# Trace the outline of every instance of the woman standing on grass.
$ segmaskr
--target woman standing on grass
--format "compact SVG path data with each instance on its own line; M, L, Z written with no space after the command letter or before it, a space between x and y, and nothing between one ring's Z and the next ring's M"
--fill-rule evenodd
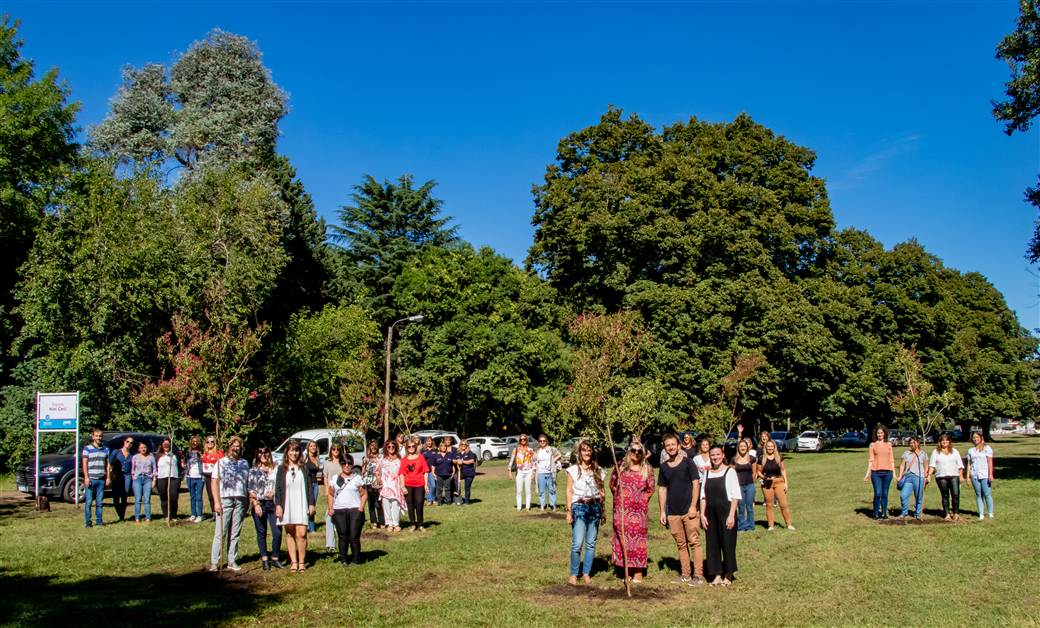
M979 432L973 432L972 437L973 446L968 452L968 475L971 480L976 496L978 515L980 520L984 518L984 500L990 519L994 517L992 489L994 457L992 449L985 441L983 435Z
M203 513L203 503L202 499L204 488L204 478L202 464L202 439L197 435L192 435L189 440L189 448L185 460L185 475L188 487L191 517L190 522L201 522Z
M210 512L215 514L214 507L214 499L212 487L212 475L220 459L224 457L224 452L217 448L217 444L215 436L211 435L206 437L204 448L201 458L204 483L204 487L210 507Z
M366 502L368 506L370 525L374 528L379 528L385 525L383 509L380 499L380 489L382 485L382 481L379 471L379 467L382 457L377 440L373 439L368 442L365 456L362 460L363 482L367 497Z
M711 465L709 452L711 444L707 437L702 437L697 444L697 454L692 457L692 460L699 473L702 484L706 474Z
M723 463L724 453L721 445L710 446L710 454L711 465L701 484L701 522L705 530L707 553L705 572L713 586L729 586L737 569L736 556L735 552L737 539L736 522L736 509L741 497L739 485L735 472Z
M477 458L476 454L471 451L468 441L462 441L459 445L459 451L455 461L458 468L463 485L459 490L463 496L462 503L466 505L470 505L471 493L471 486L476 474Z
M964 481L964 464L958 451L952 447L952 438L947 434L942 434L939 439L937 448L933 450L929 465L929 477L934 477L941 495L944 520L959 520L959 505L960 483Z
M323 465L321 475L323 479L338 477L345 465L353 466L352 461L348 462L349 457L345 454L342 444L335 442L330 447L329 455ZM325 549L336 551L336 538L337 532L333 522L331 513L327 512L325 518ZM332 504L333 494L325 480L325 492L328 506Z
M289 442L283 463L277 470L275 489L275 509L278 525L284 526L290 558L290 572L298 573L306 570L307 531L308 519L314 515L315 493L311 484L311 476L306 470L303 462L299 443L295 440Z
M409 519L413 527L413 531L424 531L424 515L423 511L426 482L427 475L432 472L427 463L425 458L419 451L419 438L413 438L406 445L406 454L400 461L400 472L403 483ZM447 444L443 440L440 446L442 457L446 456ZM442 479L438 478L438 486Z
M567 486L566 491L568 504L567 521L572 527L572 542L570 556L570 571L569 584L576 585L579 574L587 585L590 581L598 531L603 518L604 478L605 474L596 462L592 446L587 441L581 440L577 446L577 463L567 468Z
M132 446L134 441L132 436L126 436L123 440L123 445L121 449L117 449L110 454L109 460L111 468L110 474L114 508L120 521L125 519L129 495L133 494L131 469L133 455Z
M340 470L336 475L325 474L328 499L327 511L333 522L338 536L339 562L344 567L361 563L361 548L360 539L364 524L364 510L367 497L363 479L354 471L353 464L344 459L340 465Z
M423 445L420 451L426 460L428 465L431 469L435 468L438 450L432 437L426 437ZM426 493L426 504L431 506L436 505L437 500L436 477L434 474L429 474L427 478Z
M250 512L256 529L257 543L261 558L263 571L269 571L272 565L280 569L284 567L280 560L281 530L278 526L274 496L278 475L278 466L274 464L272 455L266 446L261 446L256 451L253 467L248 472L247 488L250 502ZM271 535L271 552L267 546L267 532L269 528Z
M303 462L303 466L309 477L310 489L313 494L311 501L312 504L316 503L317 499L322 483L322 465L317 442L311 439L306 446L306 452ZM316 531L315 517L313 513L308 516L307 526L308 532L312 532Z
M868 452L868 464L864 482L871 482L873 490L873 506L872 517L876 520L888 520L888 495L894 469L894 459L893 448L889 440L889 431L885 426L880 425L876 428L875 441L871 443Z
M612 474L610 485L614 496L612 524L613 530L612 557L614 566L621 568L628 567L624 577L635 583L641 583L647 566L648 523L648 503L655 490L655 481L653 471L645 459L645 450L641 444L635 443L629 447L619 476L616 469Z
M169 438L164 438L157 453L157 468L153 487L159 494L163 519L167 521L175 520L177 516L180 483L178 459L172 448L172 444Z
M920 448L920 440L916 435L910 438L908 451L903 453L901 459L901 465L896 480L900 495L901 509L900 518L905 519L908 515L910 498L913 494L915 501L914 519L920 519L923 506L923 491L927 476L928 462L928 457Z
M155 458L150 454L147 442L142 439L138 446L138 452L133 458L131 464L131 475L135 502L134 507L135 523L140 524L142 504L144 507L146 524L150 521L151 515L150 500L155 470Z
M763 456L757 460L757 475L761 478L764 496L764 505L767 515L768 531L774 530L775 510L778 504L788 530L795 530L788 505L788 493L789 487L785 464L782 456L777 449L776 442L771 439L765 443Z
M526 509L530 511L531 503L532 482L535 469L535 451L528 445L529 440L527 435L520 435L518 446L514 449L510 458L508 469L509 477L512 481L515 471L517 512L521 510L524 503L526 504ZM526 502L522 502L522 494L526 494Z
M750 439L740 439L737 448L737 452L733 459L733 468L736 473L741 493L741 498L738 508L738 516L737 531L753 531L755 526L754 511L754 501L756 490L755 482L756 470L755 458L751 454L751 446Z
M381 484L380 493L386 525L391 532L400 532L400 521L401 507L404 497L403 479L400 474L401 460L399 456L397 441L391 441L385 444L383 455L380 461L378 472Z

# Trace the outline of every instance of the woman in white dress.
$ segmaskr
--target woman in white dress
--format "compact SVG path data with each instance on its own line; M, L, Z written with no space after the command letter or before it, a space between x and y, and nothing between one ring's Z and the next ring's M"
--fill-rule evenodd
M303 465L299 443L292 440L288 445L285 457L277 472L275 490L276 515L278 525L284 527L290 558L290 572L295 573L305 570L305 557L307 545L307 532L308 516L315 513L314 497L309 476Z

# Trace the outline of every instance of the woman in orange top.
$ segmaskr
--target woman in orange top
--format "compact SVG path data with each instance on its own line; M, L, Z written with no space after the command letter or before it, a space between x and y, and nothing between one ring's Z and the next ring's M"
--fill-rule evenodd
M889 431L885 426L879 425L876 430L876 438L869 448L867 473L864 478L864 482L870 481L873 486L873 507L872 518L879 520L888 519L888 494L894 469L894 461L893 448L889 440Z

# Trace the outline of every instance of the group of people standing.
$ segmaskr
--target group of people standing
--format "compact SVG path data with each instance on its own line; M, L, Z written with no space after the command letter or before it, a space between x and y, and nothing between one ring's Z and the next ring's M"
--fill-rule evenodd
M994 478L993 451L979 431L971 435L972 445L965 460L953 446L951 435L944 433L940 435L936 446L929 457L922 449L920 437L910 437L907 451L902 454L896 481L901 500L900 518L905 519L909 516L911 496L914 498L914 518L919 520L922 516L924 489L932 479L939 488L943 519L953 521L959 520L960 502L960 485L969 479L976 494L978 519L994 517L992 487ZM883 521L889 519L888 496L895 469L894 454L887 427L878 426L875 432L875 439L869 446L867 472L863 481L872 483L873 493L872 518Z
M737 568L736 556L737 532L754 529L753 505L756 479L763 485L770 529L774 529L773 520L774 499L779 501L788 529L794 530L786 500L788 486L785 464L775 444L765 432L759 450L752 450L750 439L741 439L731 463L727 463L723 447L706 439L696 442L687 434L682 443L674 433L664 436L660 467L656 480L645 449L637 438L633 440L618 468L611 473L608 485L605 472L597 463L594 449L588 441L578 442L576 462L567 468L567 520L572 528L569 583L577 584L579 577L589 583L599 526L605 521L604 500L607 485L613 496L612 529L612 563L623 570L624 577L634 583L641 582L648 566L649 502L656 490L658 494L659 522L673 535L679 555L680 571L678 583L697 586L706 582L718 586L730 586ZM700 530L705 534L706 558L700 540Z

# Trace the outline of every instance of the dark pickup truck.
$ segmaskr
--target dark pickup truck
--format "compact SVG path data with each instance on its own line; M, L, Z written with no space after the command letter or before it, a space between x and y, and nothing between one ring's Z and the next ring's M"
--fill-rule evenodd
M52 499L60 497L64 501L71 503L75 500L74 487L75 471L74 467L80 459L75 450L75 445L69 445L58 453L41 455L39 459L40 469L40 494ZM133 453L137 451L137 444L143 440L148 443L150 452L154 453L165 437L160 434L132 432L104 432L102 442L112 451L121 448L125 436L132 436L135 442ZM15 479L18 490L33 496L35 489L35 475L34 458L29 458L15 466ZM81 435L80 448L90 443L90 435ZM82 490L80 490L80 500L82 500Z

